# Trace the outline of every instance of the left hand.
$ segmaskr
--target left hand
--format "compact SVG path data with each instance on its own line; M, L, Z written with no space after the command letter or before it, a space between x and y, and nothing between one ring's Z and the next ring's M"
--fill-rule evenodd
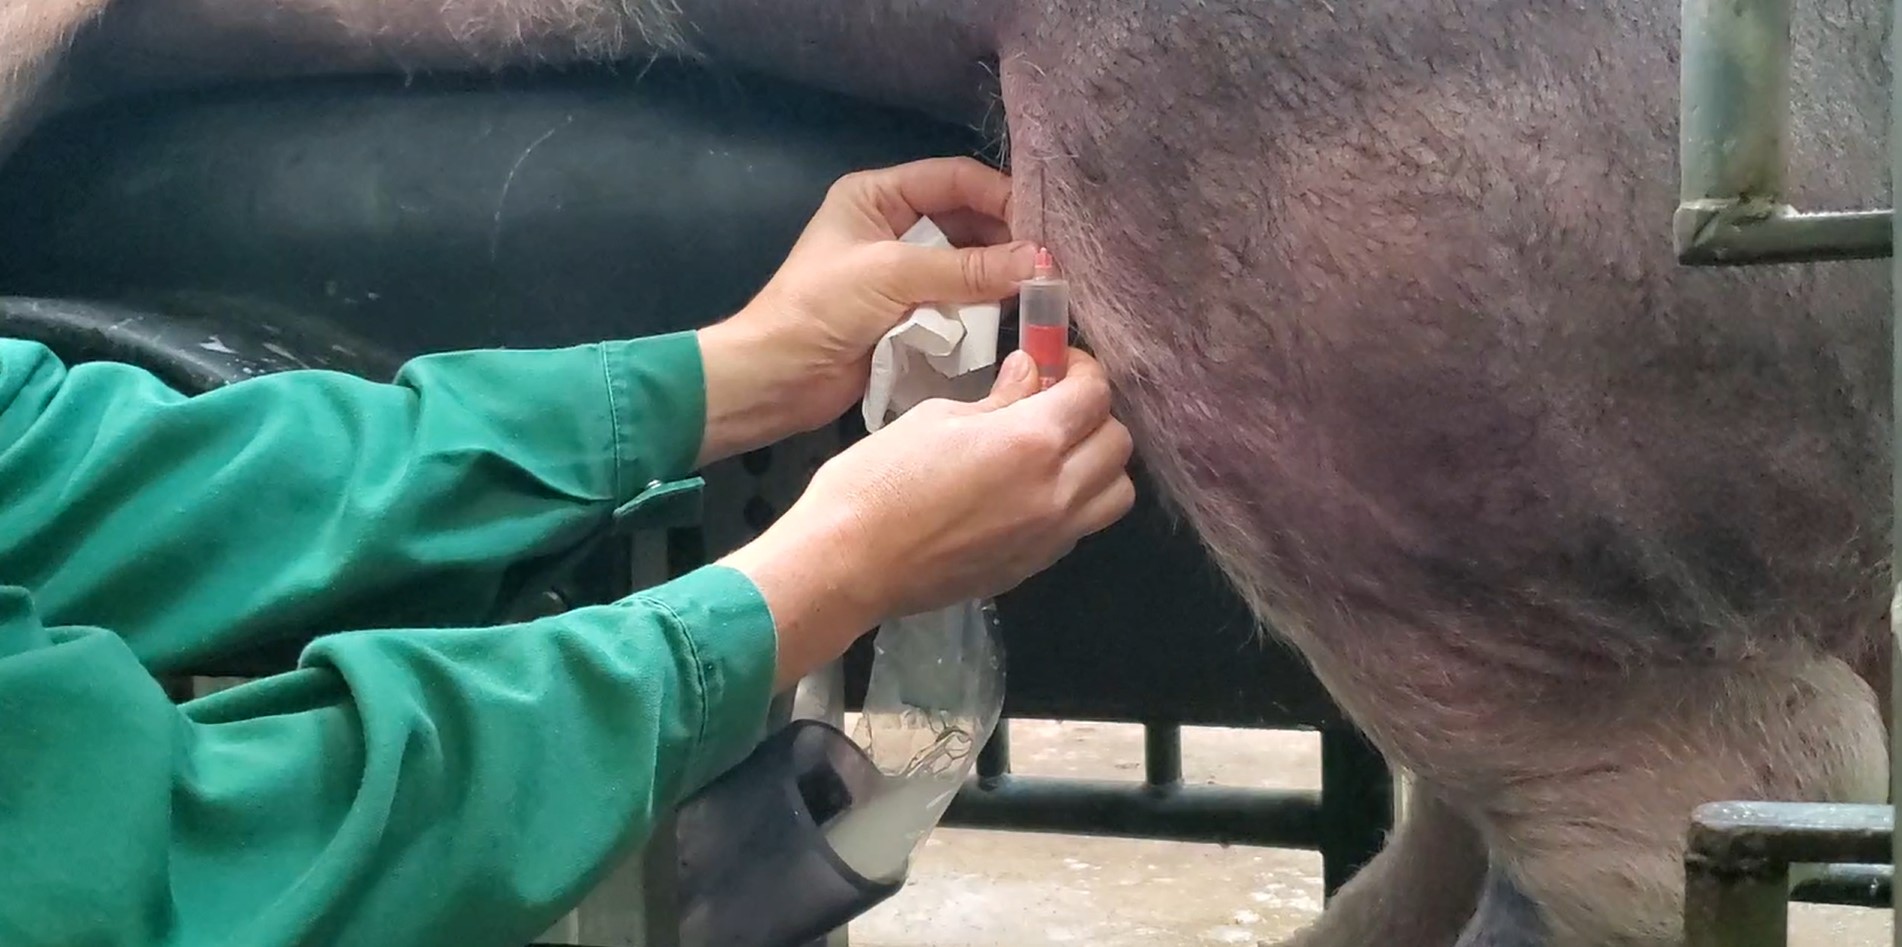
M829 423L864 395L872 347L916 306L925 303L963 304L1000 301L1016 292L1017 283L1032 277L1034 247L1027 242L1009 242L1011 183L1006 175L970 158L937 158L845 175L833 185L781 268L741 313L702 334L711 347L746 353L717 367L710 351L708 371L750 371L781 379L795 403L782 436ZM930 216L954 245L949 249L900 244L899 238L923 216Z

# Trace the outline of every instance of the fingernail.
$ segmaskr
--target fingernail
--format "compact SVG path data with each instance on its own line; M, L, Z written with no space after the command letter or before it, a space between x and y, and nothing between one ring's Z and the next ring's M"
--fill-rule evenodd
M1019 241L1011 244L1009 250L1014 270L1027 276L1033 272L1035 264L1036 250L1036 244L1030 241Z
M999 382L1013 385L1027 380L1033 366L1030 357L1021 350L1014 350L1006 358L1000 367L999 376Z

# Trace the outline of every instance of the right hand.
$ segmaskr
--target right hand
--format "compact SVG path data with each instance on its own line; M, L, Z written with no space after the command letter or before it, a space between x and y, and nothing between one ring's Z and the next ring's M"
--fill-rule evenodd
M1129 431L1111 416L1111 392L1100 366L1086 354L1072 348L1064 381L1039 394L1036 370L1021 351L1005 360L990 396L976 403L928 400L823 466L800 501L854 511L867 560L865 581L880 592L884 617L914 614L1007 591L1068 553L1082 537L1104 529L1129 511L1135 491L1126 469L1133 450Z
M780 684L784 687L842 653L854 639L884 620L1003 593L1066 555L1081 538L1112 525L1131 509L1136 493L1126 470L1133 449L1129 431L1111 416L1111 391L1099 364L1073 348L1064 379L1041 393L1035 369L1021 351L1006 358L990 396L978 402L927 401L822 465L799 500L759 539L722 560L752 578L765 596L780 628Z

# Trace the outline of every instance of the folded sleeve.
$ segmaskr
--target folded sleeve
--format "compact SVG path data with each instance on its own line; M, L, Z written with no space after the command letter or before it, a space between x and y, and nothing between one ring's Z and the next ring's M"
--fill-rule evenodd
M599 536L618 508L653 483L686 476L696 460L705 424L704 378L696 336L686 333L550 350L487 350L425 356L407 363L391 384L324 371L286 371L187 398L140 368L111 363L63 364L43 345L0 339L0 580L29 589L49 623L113 629L154 670L164 671L298 633L368 627L474 625L491 619L527 575Z
M178 706L169 702L123 636L105 628L47 623L25 588L0 589L0 860L0 944L114 947L450 945L529 942L647 837L658 815L750 750L767 713L775 654L772 619L756 588L736 571L712 565L627 599L507 627L373 630L332 634L307 647L297 669Z

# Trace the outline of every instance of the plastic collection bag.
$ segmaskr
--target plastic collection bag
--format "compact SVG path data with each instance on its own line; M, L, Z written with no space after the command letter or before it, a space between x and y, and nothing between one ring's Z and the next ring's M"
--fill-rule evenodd
M676 834L682 943L691 947L788 947L810 943L867 911L902 888L913 857L975 768L978 751L991 737L1002 711L1005 661L992 602L968 601L939 610L886 622L873 635L874 657L858 723L850 736L817 718L796 719L687 802L680 811ZM915 371L872 381L872 389L892 397L867 398L867 429L882 428L890 407L900 412L929 396L983 395L993 373L996 327L982 313L959 310L956 322L935 311L915 314L880 344L887 357L923 353L932 372ZM921 225L905 238L912 242L943 238L935 229Z
M975 601L887 623L874 634L875 655L859 724L851 737L819 719L795 719L688 801L679 812L676 835L681 943L687 947L788 947L812 943L895 894L904 884L912 857L975 767L977 752L990 737L1002 711L1004 661L991 604Z
M938 611L901 618L882 625L873 638L874 658L859 721L851 737L884 776L878 790L824 827L826 839L842 861L868 880L902 879L913 856L975 767L978 750L988 741L1000 717L1004 692L1004 657L996 629L995 607L987 601L968 601Z

